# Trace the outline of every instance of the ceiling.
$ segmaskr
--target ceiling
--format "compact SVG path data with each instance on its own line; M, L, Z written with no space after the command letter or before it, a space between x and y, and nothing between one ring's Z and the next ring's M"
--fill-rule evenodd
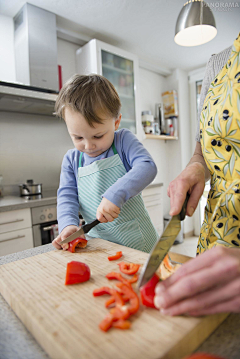
M216 22L218 33L216 37L209 43L195 47L181 47L173 41L176 21L181 9L186 0L30 0L27 2L52 12L73 22L70 27L76 32L80 32L92 38L96 38L123 49L138 55L141 60L153 65L169 69L179 68L186 70L192 70L206 65L207 60L213 53L217 53L221 51L232 44L237 35L240 30L240 0L211 0L205 1L211 6ZM13 17L24 4L26 0L0 0L0 14Z

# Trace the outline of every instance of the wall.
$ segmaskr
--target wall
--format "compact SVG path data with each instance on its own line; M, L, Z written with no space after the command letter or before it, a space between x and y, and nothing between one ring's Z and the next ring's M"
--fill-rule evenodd
M169 179L168 166L169 168L169 147L171 141L166 142L162 140L152 139L143 139L143 144L152 156L158 168L158 172L156 177L153 183L163 183L164 185L162 191L163 197L163 201L164 215L168 213L169 205L169 199L167 195L167 187ZM166 83L166 78L156 73L140 68L139 73L140 96L141 112L145 110L151 110L152 114L155 115L155 104L161 102L161 93L165 91Z
M0 16L0 80L2 81L11 82L16 80L15 70L14 47L14 35L13 18L1 15Z
M4 194L19 193L18 184L24 183L28 179L33 179L37 183L43 183L43 189L55 189L58 187L60 170L62 159L67 150L72 147L72 142L67 132L65 122L50 116L36 116L25 114L18 114L7 112L0 112L0 125L1 129L0 140L0 172L3 176Z
M62 65L62 76L63 84L74 74L76 73L76 50L79 49L79 45L77 45L61 39L57 39L58 57L58 65Z

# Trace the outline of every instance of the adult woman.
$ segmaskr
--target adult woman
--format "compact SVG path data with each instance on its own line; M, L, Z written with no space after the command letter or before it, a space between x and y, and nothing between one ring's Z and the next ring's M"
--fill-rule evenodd
M240 196L240 75L240 33L232 47L213 57L209 61L203 83L203 90L202 97L204 101L200 118L199 136L194 155L186 168L169 186L168 191L171 201L171 215L179 213L187 192L191 193L187 209L187 215L192 215L203 192L205 180L211 177L211 187L205 212L205 216L198 243L197 254L204 253L180 268L172 277L158 285L156 289L155 303L161 310L163 314L176 315L186 313L193 315L202 315L228 311L240 312ZM207 95L204 90L209 87Z

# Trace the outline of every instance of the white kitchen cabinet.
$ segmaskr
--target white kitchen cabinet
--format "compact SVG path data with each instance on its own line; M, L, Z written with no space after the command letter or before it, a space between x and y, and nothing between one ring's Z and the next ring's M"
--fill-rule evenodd
M142 193L144 203L152 221L160 236L161 232L162 234L163 228L163 218L162 201L162 197L161 192L162 186L157 186L156 184L156 186L144 189Z
M30 208L25 208L27 209L22 209L13 211L1 212L0 221L0 256L5 255L28 249L33 247L32 225Z
M102 75L108 79L115 87L119 95L122 105L121 111L122 117L120 128L128 128L134 133L141 136L141 122L139 96L139 76L138 71L139 65L137 56L125 51L95 39L93 39L76 51L77 62L77 72L81 75L86 75L94 73L97 74Z

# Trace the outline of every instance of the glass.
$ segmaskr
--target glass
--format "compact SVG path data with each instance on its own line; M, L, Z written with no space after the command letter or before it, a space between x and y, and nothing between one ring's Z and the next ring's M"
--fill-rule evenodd
M103 50L101 51L102 57L102 72L103 76L107 78L114 86L120 98L122 106L121 111L122 115L122 119L120 124L120 128L127 128L136 134L135 104L134 81L133 61L119 56Z

